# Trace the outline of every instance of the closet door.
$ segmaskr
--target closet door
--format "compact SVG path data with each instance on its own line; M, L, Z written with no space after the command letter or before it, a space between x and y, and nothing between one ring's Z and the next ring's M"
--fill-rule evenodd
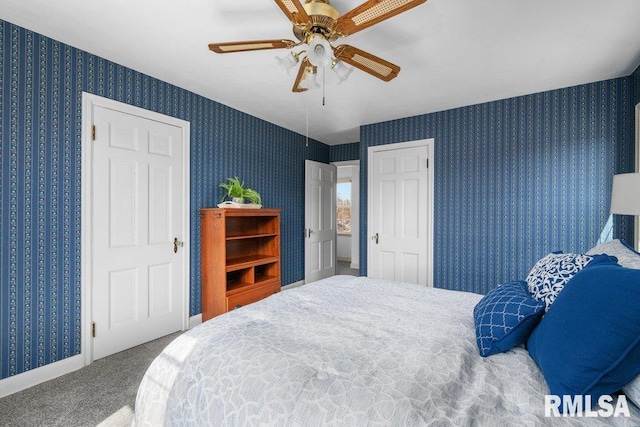
M96 137L93 143L92 234L92 317L95 334L93 341L93 356L94 360L180 330L182 326L184 287L182 245L183 215L182 128L111 109L95 106L93 113Z
M368 231L370 235L368 265L368 276L376 278L427 285L429 265L428 254L428 226L430 219L428 209L429 188L427 162L428 151L425 145L415 147L394 149L392 145L386 150L373 152L370 164L369 218Z

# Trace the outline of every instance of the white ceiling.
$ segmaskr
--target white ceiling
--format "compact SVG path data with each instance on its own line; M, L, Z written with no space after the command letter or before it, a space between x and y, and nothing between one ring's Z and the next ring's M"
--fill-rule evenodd
M208 42L283 38L294 39L289 21L272 0L54 0L0 0L0 18L155 77L304 135L307 131L307 110L309 115L308 136L331 145L359 141L359 127L363 125L627 75L640 63L640 0L432 0L411 10L335 43L348 43L401 66L402 70L396 79L386 83L356 69L345 83L337 86L335 74L326 70L326 105L322 107L322 91L291 93L295 72L289 77L277 65L273 57L287 52L274 50L217 55L208 50ZM333 0L331 4L343 14L365 0Z

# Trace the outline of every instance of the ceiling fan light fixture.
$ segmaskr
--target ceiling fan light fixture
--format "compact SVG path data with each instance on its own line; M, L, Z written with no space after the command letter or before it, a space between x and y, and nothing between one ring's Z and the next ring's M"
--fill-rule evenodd
M331 64L333 57L333 49L327 40L321 34L314 34L308 44L307 57L312 65L319 67L324 67Z
M349 66L345 65L343 61L338 60L334 60L332 64L332 69L338 78L339 84L347 80L352 72L354 68Z
M292 69L297 65L299 60L298 58L299 54L291 52L283 57L276 56L275 58L278 64L286 71L289 76Z
M308 69L306 73L305 79L300 82L300 88L310 90L315 90L320 88L321 87L317 82L317 73L312 71L313 70Z
M426 2L428 0L366 0L360 5L342 14L330 4L330 0L305 0L303 6L303 0L274 0L293 26L293 35L301 42L285 39L276 39L214 43L209 43L209 49L218 54L276 49L291 49L306 45L298 53L292 52L282 57L276 57L277 63L290 75L291 70L301 61L292 91L296 93L320 87L316 81L316 72L321 66L323 70L323 88L325 79L324 71L329 65L336 74L340 83L348 79L354 67L386 82L395 78L401 70L399 66L353 46L342 44L334 48L331 44L342 37L346 37L386 20Z

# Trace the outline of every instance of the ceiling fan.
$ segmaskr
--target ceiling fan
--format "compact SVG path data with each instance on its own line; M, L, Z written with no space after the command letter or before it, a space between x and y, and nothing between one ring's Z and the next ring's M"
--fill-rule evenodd
M346 80L353 69L343 63L349 64L384 81L389 81L398 75L400 67L374 55L349 45L344 44L333 47L332 43L339 38L348 36L390 18L428 1L426 0L370 0L342 15L326 0L307 0L303 6L299 0L274 0L293 24L293 32L299 42L283 39L214 43L209 44L209 50L218 53L226 53L286 48L292 49L306 44L306 49L299 52L291 52L283 58L276 58L282 67L288 72L302 59L292 91L300 92L319 87L315 79L318 67L330 66L337 76L340 82Z

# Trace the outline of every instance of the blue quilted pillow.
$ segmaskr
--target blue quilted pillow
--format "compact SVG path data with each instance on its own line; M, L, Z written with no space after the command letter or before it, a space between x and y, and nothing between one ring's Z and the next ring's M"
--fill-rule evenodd
M616 264L617 258L606 255L596 255L551 253L538 261L534 266L526 279L529 293L537 300L545 303L545 311L547 311L565 285L573 276L584 268L588 266L599 264Z
M477 343L480 355L484 357L506 351L526 341L533 330L540 320L544 312L545 304L532 298L527 289L527 285L523 280L502 285L494 289L484 296L474 308L474 317Z
M542 371L552 394L561 396L590 395L593 403L602 395L611 394L618 391L640 374L640 270L624 268L617 265L596 265L585 269L576 275L566 286L530 337L527 346L529 352Z

